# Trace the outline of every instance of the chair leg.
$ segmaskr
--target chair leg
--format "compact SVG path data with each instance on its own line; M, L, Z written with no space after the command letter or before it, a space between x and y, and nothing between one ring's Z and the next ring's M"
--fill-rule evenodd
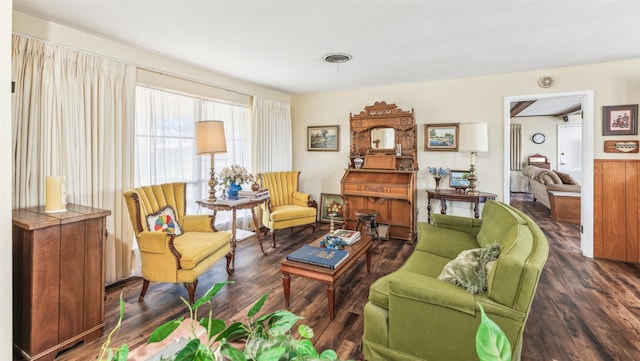
M226 257L226 270L229 276L230 276L234 273L235 267L235 252L233 255L230 251L225 257Z
M189 302L192 306L193 305L195 296L195 292L197 287L198 281L198 279L197 279L192 282L188 283L183 283L184 287L187 289L189 297Z
M143 279L143 283L141 292L138 299L138 302L142 302L144 297L146 293L150 282L146 279Z
M271 230L272 240L272 247L275 248L276 248L276 230L274 229L275 230Z

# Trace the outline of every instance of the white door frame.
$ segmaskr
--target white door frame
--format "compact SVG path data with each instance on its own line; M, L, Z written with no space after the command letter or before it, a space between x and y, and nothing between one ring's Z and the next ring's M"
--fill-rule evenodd
M583 113L582 132L583 141L582 146L583 155L582 162L583 176L581 190L581 246L582 254L587 257L593 258L594 250L593 239L594 199L594 169L593 165L594 157L593 151L594 137L594 113L593 90L515 96L508 96L504 98L504 147L503 151L504 157L504 162L503 198L506 203L510 203L510 189L509 184L510 166L510 106L512 102L568 96L582 96L582 109Z

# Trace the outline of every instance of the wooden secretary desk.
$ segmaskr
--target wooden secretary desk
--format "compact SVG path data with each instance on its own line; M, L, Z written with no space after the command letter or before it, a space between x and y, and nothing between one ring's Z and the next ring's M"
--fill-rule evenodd
M416 199L417 144L415 118L412 111L404 111L393 104L387 104L383 101L368 106L357 115L350 114L350 134L351 138L350 163L341 180L341 192L345 202L345 228L352 229L357 222L356 210L371 209L380 213L376 218L377 224L388 225L388 237L413 242L416 237Z

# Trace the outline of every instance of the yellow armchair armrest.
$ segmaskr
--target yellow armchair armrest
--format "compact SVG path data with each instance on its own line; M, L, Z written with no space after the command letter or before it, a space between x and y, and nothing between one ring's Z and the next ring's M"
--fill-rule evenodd
M168 253L169 249L169 243L171 238L166 232L161 232L143 231L138 235L139 247L140 251L150 253L163 254Z
M182 225L183 231L188 232L212 232L213 230L211 226L211 216L206 214L201 215L185 215L183 218Z
M311 198L310 194L297 191L293 193L294 206L295 205L306 207L308 207L311 200Z

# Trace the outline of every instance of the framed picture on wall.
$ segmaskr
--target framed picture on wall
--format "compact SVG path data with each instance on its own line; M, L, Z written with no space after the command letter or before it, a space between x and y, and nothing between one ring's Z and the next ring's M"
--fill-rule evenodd
M319 222L329 223L332 218L328 215L331 213L335 213L335 216L333 217L334 221L340 223L344 222L344 200L341 195L337 194L333 194L321 193L321 200L320 202L321 206L319 210Z
M425 150L430 151L457 151L458 147L458 123L449 123L447 124L425 124Z
M339 151L339 125L333 125L331 126L311 126L307 127L308 138L307 141L308 146L307 147L308 151Z
M637 117L638 107L637 103L632 105L603 106L603 135L637 135Z

